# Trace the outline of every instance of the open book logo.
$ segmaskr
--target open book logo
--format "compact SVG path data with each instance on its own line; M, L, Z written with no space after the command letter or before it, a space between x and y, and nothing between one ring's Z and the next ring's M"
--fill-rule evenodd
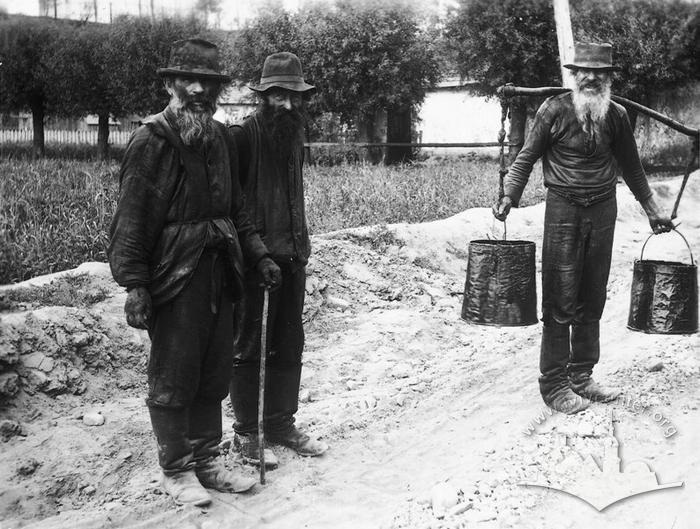
M599 511L625 498L650 492L684 486L684 481L665 484L659 484L657 476L645 461L632 461L625 464L623 471L620 453L620 445L617 435L617 420L612 416L612 435L605 440L600 466L590 454L585 457L573 450L561 461L556 466L551 476L547 477L542 476L534 481L522 481L518 485L540 487L560 491L582 499Z

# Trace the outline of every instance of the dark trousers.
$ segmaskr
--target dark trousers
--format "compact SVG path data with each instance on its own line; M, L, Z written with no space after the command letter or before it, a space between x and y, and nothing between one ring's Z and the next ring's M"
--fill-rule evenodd
M586 207L574 204L549 190L546 201L542 261L542 318L544 323L540 358L540 389L543 396L549 395L568 384L568 376L590 375L600 356L599 333L599 322L605 305L617 208L615 196Z
M165 473L173 473L194 467L197 462L217 455L222 433L221 416L221 401L227 396L232 364L233 329L231 324L233 317L233 301L230 289L226 283L227 276L224 256L214 251L205 250L188 285L174 300L154 310L149 333L152 343L148 369L149 392L147 402L158 444L160 464Z
M282 432L294 423L294 415L298 409L298 398L304 341L304 333L302 321L306 275L304 266L279 263L282 273L282 285L277 289L270 292L267 328L267 353L264 421L266 432ZM262 328L263 291L258 275L251 272L246 279L246 291L242 302L236 305L234 312L234 362L230 388L230 395L235 417L234 430L240 434L255 433L257 429L260 347Z

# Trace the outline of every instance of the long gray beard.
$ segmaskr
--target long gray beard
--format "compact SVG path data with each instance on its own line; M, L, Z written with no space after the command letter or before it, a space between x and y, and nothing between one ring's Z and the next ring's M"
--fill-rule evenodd
M576 116L586 134L590 136L595 136L604 120L607 114L610 105L611 97L611 82L607 82L602 86L600 94L591 94L585 91L581 91L578 87L574 87L573 92L573 102Z
M180 136L184 144L188 147L198 149L205 145L207 145L214 139L215 131L213 120L213 109L206 109L202 111L195 111L190 109L185 106L179 106L175 108L176 122L180 132Z

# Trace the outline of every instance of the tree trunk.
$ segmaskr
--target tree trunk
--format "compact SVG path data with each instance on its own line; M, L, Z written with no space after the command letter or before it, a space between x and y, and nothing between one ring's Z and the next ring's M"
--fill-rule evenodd
M527 112L527 107L524 102L514 99L511 104L510 111L510 128L508 138L510 144L508 150L508 163L509 167L513 163L524 143Z
M30 108L32 115L33 134L32 149L32 153L34 158L44 157L45 153L44 128L44 113L43 98L37 98L31 102Z
M99 159L103 161L107 161L109 157L109 146L108 142L109 134L109 112L104 112L99 114L98 115L98 147Z
M387 110L387 143L411 143L412 131L411 108L391 108ZM385 165L391 165L408 162L413 159L413 149L410 147L387 147L387 151L385 159Z

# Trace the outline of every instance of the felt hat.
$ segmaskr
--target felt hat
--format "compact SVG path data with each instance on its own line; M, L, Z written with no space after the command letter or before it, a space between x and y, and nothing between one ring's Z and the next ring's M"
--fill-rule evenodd
M249 88L257 92L264 92L271 88L275 87L282 88L296 92L308 92L316 90L315 86L308 84L304 81L301 63L299 59L295 54L288 52L280 52L268 56L264 62L260 82L256 84L249 85Z
M620 70L620 68L612 65L612 45L608 43L598 44L576 42L574 48L574 60L570 63L564 64L564 67L571 69L587 69L605 71L611 71Z
M204 79L214 79L223 82L229 82L233 79L227 75L220 73L218 49L215 44L199 38L191 38L177 41L173 43L167 68L158 68L157 73L163 77L171 76L192 77Z

